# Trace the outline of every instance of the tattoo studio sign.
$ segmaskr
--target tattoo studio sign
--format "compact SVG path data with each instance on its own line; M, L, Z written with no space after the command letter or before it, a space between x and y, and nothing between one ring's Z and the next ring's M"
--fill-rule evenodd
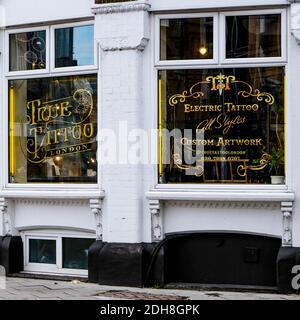
M174 74L168 75L167 120L170 129L170 122L176 128L180 129L183 134L180 138L175 139L176 146L181 146L178 150L189 148L195 153L196 163L190 164L186 163L183 155L175 152L171 155L173 163L169 170L179 169L183 172L192 171L192 175L202 179L206 182L247 182L249 172L262 172L269 164L271 158L270 153L271 147L278 149L284 148L282 140L283 132L283 116L283 102L279 100L273 90L268 91L268 84L261 89L254 86L261 83L261 78L251 83L247 72L246 80L242 80L238 75L220 73L206 76L200 81L194 81L195 75L188 77L184 83L191 84L178 93L172 93L173 88L184 88L183 82L173 82ZM194 181L193 178L181 178L181 181ZM186 134L187 130L193 129L194 134ZM177 177L179 173L173 173L173 176Z
M61 155L81 152L90 151L91 147L92 141L96 134L94 124L90 122L90 117L94 109L92 93L86 89L79 89L74 92L72 96L62 98L50 101L45 101L38 99L27 102L27 158L32 163L42 163L46 158Z

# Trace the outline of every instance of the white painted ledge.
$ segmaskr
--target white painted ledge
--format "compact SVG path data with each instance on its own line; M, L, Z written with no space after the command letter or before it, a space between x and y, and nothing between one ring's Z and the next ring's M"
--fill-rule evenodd
M99 14L104 14L123 13L137 11L149 11L150 7L149 1L145 0L147 1L141 1L125 2L111 3L99 4L91 8L92 13L96 15Z
M97 198L102 200L105 196L105 192L102 190L49 190L45 191L37 190L19 190L13 189L15 190L4 190L0 191L0 198L23 199L76 199L80 200Z
M242 0L244 1L236 0L226 0L228 1L220 0L209 1L203 0L187 0L183 1L167 0L150 0L151 7L150 11L160 11L183 10L204 9L209 9L213 10L223 8L244 8L242 7L256 8L268 6L286 6L290 5L290 1L286 0Z
M146 193L146 197L150 200L162 200L169 201L167 200L200 201L230 201L253 202L257 201L274 202L287 202L294 201L296 195L292 192L272 192L274 191L266 192L267 191L261 192L256 191L256 192L216 191L188 191L166 190L160 190L152 190Z

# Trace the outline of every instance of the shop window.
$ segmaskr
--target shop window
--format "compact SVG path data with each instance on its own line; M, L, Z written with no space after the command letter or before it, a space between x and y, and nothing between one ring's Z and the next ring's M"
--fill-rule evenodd
M213 17L201 17L199 18L173 19L164 19L160 20L160 60L174 60L207 59L213 59Z
M48 264L56 264L56 241L54 240L42 239L29 239L29 262L31 263Z
M281 57L281 14L271 14L269 15L254 15L232 16L226 16L226 58L246 58L269 57Z
M9 53L10 51L9 60L9 71L21 71L42 69L46 69L46 30L38 30L36 31L25 32L17 33L13 33L9 35Z
M18 183L39 182L96 182L97 176L97 143L96 139L97 131L97 75L82 75L78 76L57 77L16 80L9 80L10 148L10 182Z
M55 29L55 68L85 66L94 64L94 51L93 47L94 31L93 25L86 25L88 26L83 26L63 28Z
M191 19L196 19L195 15L183 15L183 19L160 16L157 23L160 27L160 59L157 63L158 71L158 126L159 130L158 149L158 183L241 184L285 184L285 51L283 46L285 17L285 10L258 12L253 11L248 14L236 13L220 13L218 23L220 32L212 34L211 24L207 22L202 24L202 33L210 36L206 38L206 47L209 48L208 40L217 37L217 45L225 55L215 56L213 61L207 60L203 64L200 59L188 62L184 59L192 58L184 52L195 52L194 41L188 41L190 34L190 28L181 28L181 36L177 38L176 43L168 45L168 32L164 30L170 21L181 21L181 26L189 25ZM173 62L163 60L173 55ZM272 65L261 64L270 62ZM173 53L161 53L169 51ZM179 51L184 53L180 56Z
M171 141L169 158L170 164L164 165L160 173L163 180L167 183L187 182L210 183L270 183L272 175L284 176L284 68L280 67L238 68L191 70L171 70L159 72L161 96L165 98L161 100L159 111L162 119L162 128L170 132L178 130L178 134ZM188 154L195 157L195 163L188 163L189 159L185 158ZM163 150L167 148L167 140Z
M97 183L97 71L94 62L94 38L93 23L82 23L77 24L53 26L42 29L25 29L25 32L9 30L7 40L9 44L9 71L7 75L8 87L9 133L9 183ZM62 67L66 67L63 77L57 70ZM28 56L32 57L29 64L27 60ZM52 50L50 53L50 38ZM80 74L75 73L80 70Z
M63 268L74 269L88 269L88 250L91 245L94 241L93 239L70 238L63 238L62 240L63 256Z

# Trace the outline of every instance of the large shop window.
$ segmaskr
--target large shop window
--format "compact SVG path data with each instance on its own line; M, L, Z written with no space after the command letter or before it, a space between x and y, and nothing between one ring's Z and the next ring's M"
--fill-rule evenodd
M158 115L159 137L159 159L158 174L160 183L257 184L284 184L285 172L285 64L268 66L260 65L261 57L281 57L282 47L281 14L264 15L264 14L248 16L230 15L223 20L227 28L225 41L219 40L220 49L227 52L226 57L244 59L246 63L248 57L257 58L257 61L249 61L247 66L235 66L234 64L215 67L208 65L199 69L195 63L194 67L184 68L184 61L177 61L172 68L164 69L161 63L158 72ZM188 49L181 50L181 46L204 46L210 52L210 42L197 42L178 41L176 52L188 52ZM165 33L166 24L160 20L161 32ZM164 36L161 40L161 51L165 46Z
M76 76L19 80L9 80L10 99L9 99L11 131L10 138L10 182L22 183L31 182L95 182L97 174L96 159L97 143L96 139L97 131L97 79L96 75Z
M171 70L159 72L160 86L162 93L161 107L162 127L175 134L171 142L170 165L164 165L162 173L166 182L195 182L218 183L222 182L243 183L269 183L271 175L284 175L284 103L283 99L284 83L284 70L281 66L265 68L238 68L194 70ZM189 164L182 157L190 155L195 157L195 163Z
M45 59L49 52L49 43L48 30L39 30L17 33L10 33L8 38L10 46L10 70L14 71L12 76L8 75L9 146L9 182L22 184L27 183L97 183L97 76L96 71L89 71L94 63L93 25L81 25L77 27L73 25L69 27L50 28L52 35L55 40L55 55L49 59L51 75L34 76L38 68L43 68ZM64 67L64 76L55 73L56 67ZM28 60L30 53L32 58L38 55L38 59ZM81 74L75 74L78 66ZM68 67L72 67L72 72L68 73ZM20 77L16 70L21 70ZM87 71L83 72L86 65Z

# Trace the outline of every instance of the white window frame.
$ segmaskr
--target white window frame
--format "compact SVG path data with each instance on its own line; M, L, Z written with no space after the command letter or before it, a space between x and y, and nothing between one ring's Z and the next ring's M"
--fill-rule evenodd
M167 15L167 14L155 16L155 65L158 66L171 66L179 64L186 66L193 65L198 65L217 64L218 60L218 51L219 53L218 44L218 35L217 37L219 27L218 24L218 13L193 13L191 14L177 14ZM201 59L179 60L160 60L160 21L166 19L174 19L195 18L203 18L208 17L213 18L213 59Z
M43 236L33 235L31 236L27 236L26 235L24 244L25 248L24 253L24 269L25 271L25 267L29 271L35 271L39 270L43 272L55 272L58 268L59 263L58 259L57 246L57 238L53 236ZM29 260L30 254L30 247L29 243L31 239L42 240L50 240L55 241L56 262L55 264L39 263L30 262Z
M155 35L155 43L152 50L153 60L153 69L152 80L155 85L153 89L154 93L152 100L154 107L155 105L153 119L154 123L153 127L158 129L158 85L158 71L163 70L196 69L233 68L262 67L285 67L285 168L285 184L281 185L263 184L225 184L219 183L212 184L198 183L159 183L159 174L157 165L152 166L153 178L153 188L162 192L175 191L187 193L198 191L209 193L219 191L224 192L228 192L229 196L236 192L254 193L269 192L267 193L286 192L290 192L292 179L290 168L291 157L289 148L287 148L291 139L291 134L289 128L289 121L290 117L288 96L289 88L289 83L288 48L289 42L287 36L289 32L286 9L270 9L260 10L254 9L250 11L239 11L241 10L221 12L217 13L219 17L223 16L223 18L219 18L218 33L222 34L218 44L219 53L217 58L220 58L217 63L210 63L204 64L196 60L195 63L187 63L187 60L166 61L158 61L159 55L160 34L159 21L161 18L166 19L189 17L189 14L171 14L157 15L153 20L152 29ZM225 34L225 16L232 15L241 15L246 12L256 15L259 14L271 14L280 12L282 15L281 25L282 55L278 61L271 58L252 58L234 59L222 61L221 56L222 47L226 51ZM155 150L159 150L159 143L157 138L155 141ZM158 164L158 152L155 156ZM194 14L191 16L201 16L201 14ZM204 15L212 16L212 13ZM220 21L223 20L223 25Z
M220 44L220 64L239 64L262 63L269 63L267 62L275 63L286 62L287 58L287 39L286 35L287 25L286 9L272 9L270 10L259 10L228 12L230 13L224 12L220 13ZM231 16L237 16L271 15L274 14L281 14L281 56L275 57L263 57L241 58L226 58L226 17Z
M100 173L99 152L99 148L97 151L97 161L98 165L97 170L97 182L93 183L81 183L80 181L76 183L46 182L36 183L32 182L24 183L14 183L9 181L9 146L9 132L8 128L9 124L8 122L9 116L9 107L8 103L9 99L8 94L8 84L10 80L18 80L34 78L39 78L64 77L78 75L98 74L98 72L93 70L86 70L88 71L61 73L56 73L40 74L38 75L6 77L5 82L5 87L3 93L4 106L5 104L8 107L3 109L3 124L5 129L3 136L3 154L7 156L3 156L3 172L5 173L4 180L4 190L12 190L10 189L19 190L29 190L36 191L40 192L40 190L55 190L59 189L63 190L67 189L78 190L100 190L100 179L99 177ZM97 108L97 114L98 126L99 124L100 113L99 110L99 90L100 82L98 76L97 85L97 99L98 103Z
M97 122L99 131L100 117L100 98L99 94L101 86L98 66L99 62L98 47L94 39L94 55L95 65L91 66L69 67L53 69L50 65L54 63L54 57L50 56L55 52L51 48L51 37L54 41L53 33L56 28L67 27L71 26L94 25L94 20L87 20L85 21L53 25L44 27L45 26L30 28L24 27L11 29L5 31L5 51L4 61L6 73L3 76L3 83L4 85L2 97L2 104L7 107L2 109L2 123L4 128L2 150L3 157L2 168L2 182L4 191L17 193L23 190L34 193L38 196L43 192L55 192L60 189L66 197L70 197L69 191L75 190L84 194L89 190L93 193L101 190L101 185L100 172L101 168L99 159L100 155L98 143L97 158L97 182L93 183L80 183L82 182L66 183L53 182L33 183L30 182L22 184L9 182L9 120L9 99L8 84L9 80L19 80L69 76L80 75L97 74ZM46 29L46 69L38 70L14 71L9 73L9 35L13 33L19 33L35 31L41 31Z
M5 47L6 47L4 60L5 68L5 75L8 76L16 76L29 75L33 74L36 76L49 73L50 69L49 64L50 66L50 58L49 31L49 27L46 27L43 26L39 27L29 28L15 29L11 29L6 31L5 34ZM33 32L36 31L45 31L46 33L45 54L46 52L46 68L44 69L29 70L11 71L9 70L10 60L10 51L9 38L11 34Z
M23 240L24 246L24 272L37 273L53 274L75 276L79 276L88 277L88 269L77 269L63 268L63 238L72 238L91 239L95 239L95 235L88 234L84 233L64 232L64 233L57 231L53 230L41 232L43 231L31 231L21 232ZM50 240L56 240L56 264L51 264L37 263L29 262L29 239Z
M53 25L50 28L50 46L51 50L50 55L50 68L51 72L67 72L87 70L96 70L98 69L97 50L98 49L96 44L95 37L94 38L94 63L90 65L79 66L59 67L55 67L55 30L57 29L61 29L74 27L93 26L94 26L94 22L95 21L91 20L90 21L86 21L74 23L65 24Z

